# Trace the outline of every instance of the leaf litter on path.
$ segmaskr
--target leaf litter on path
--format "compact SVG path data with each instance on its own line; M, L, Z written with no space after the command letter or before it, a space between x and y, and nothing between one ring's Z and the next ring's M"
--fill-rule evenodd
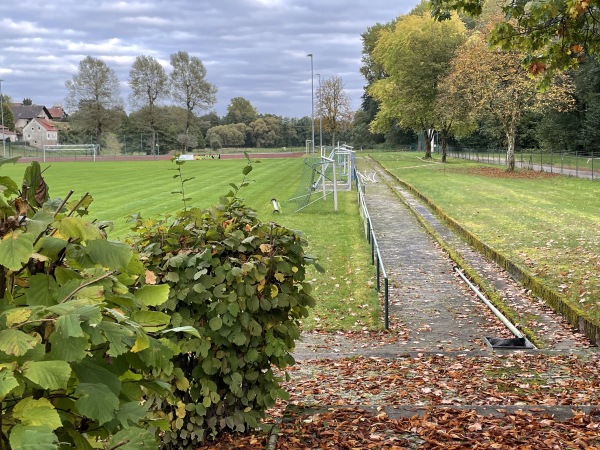
M289 369L290 381L283 384L290 394L289 402L280 402L268 412L271 423L278 423L277 449L435 449L600 449L600 356L591 350L577 353L519 352L484 354L415 354L394 358L361 357L302 361ZM264 449L268 438L265 434L258 433L250 436L226 436L202 449ZM570 411L567 417L552 416L558 409ZM415 414L407 416L393 412L413 409ZM476 408L493 408L494 414L481 412Z

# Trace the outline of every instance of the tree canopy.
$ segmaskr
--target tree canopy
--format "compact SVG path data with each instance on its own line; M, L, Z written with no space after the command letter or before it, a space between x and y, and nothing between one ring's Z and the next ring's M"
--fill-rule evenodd
M589 55L597 55L600 50L600 0L557 0L553 1L519 0L520 1L505 2L502 9L506 20L498 23L490 37L490 42L505 49L519 50L524 53L523 61L532 74L547 73L546 81L555 70L575 67ZM432 0L432 15L438 19L448 19L453 11L473 16L479 16L482 12L485 0Z
M14 116L10 107L10 99L7 95L2 95L2 108L3 120L4 126L10 130L15 131L15 127Z
M129 74L129 85L132 90L130 98L130 103L138 107L144 119L149 123L152 135L151 141L151 148L153 149L157 146L156 139L156 123L159 118L159 113L155 107L157 102L168 96L168 78L165 70L159 62L153 57L141 55L137 57L133 64Z
M374 61L380 65L387 76L375 81L368 91L379 103L379 110L371 126L371 131L386 133L396 124L419 132L433 130L435 123L434 103L436 95L436 87L440 79L447 73L450 60L458 47L465 39L465 27L458 18L444 22L437 22L427 15L408 15L399 18L393 30L382 29L373 52ZM425 156L430 156L430 148L427 144Z
M227 113L224 119L225 124L243 123L248 125L258 117L258 112L254 106L252 105L250 101L242 97L235 97L230 100L230 102L227 108Z
M100 59L88 56L80 62L78 71L70 80L65 83L68 93L66 100L66 106L78 113L73 116L73 124L80 129L95 134L97 144L102 144L102 134L106 131L116 128L120 116L113 112L123 109L123 102L120 96L119 81L115 71Z
M518 127L524 113L542 108L558 108L567 107L570 102L570 84L565 80L559 83L553 81L546 91L541 92L537 89L535 80L529 77L520 63L522 55L517 52L510 52L490 49L485 42L485 35L476 32L459 50L456 56L451 62L451 71L441 84L441 91L445 92L449 108L461 111L475 121L490 116L502 125L507 145L507 165L509 170L515 170L515 146Z
M352 119L352 113L349 96L344 89L344 82L342 78L338 76L332 76L322 82L318 89L318 111L319 118L322 122L323 130L331 133L332 145L335 146L336 134L349 127Z
M191 56L186 52L180 51L171 55L170 61L173 70L170 75L171 93L174 101L185 108L188 112L185 129L186 136L183 140L184 152L189 147L190 131L193 121L193 113L198 111L207 109L216 102L216 96L217 88L206 80L206 69L202 61L197 57Z

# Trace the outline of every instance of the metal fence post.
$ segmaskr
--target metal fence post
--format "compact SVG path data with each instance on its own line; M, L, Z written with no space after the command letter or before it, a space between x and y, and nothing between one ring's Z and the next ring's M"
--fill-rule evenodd
M375 262L375 244L374 239L371 238L371 264L374 264Z
M561 149L561 175L563 174L564 166L564 149Z
M376 258L376 268L377 286L377 291L380 292L381 288L380 277L380 266L379 255L377 255Z
M389 281L387 277L385 277L384 280L384 298L385 320L385 329L389 331Z

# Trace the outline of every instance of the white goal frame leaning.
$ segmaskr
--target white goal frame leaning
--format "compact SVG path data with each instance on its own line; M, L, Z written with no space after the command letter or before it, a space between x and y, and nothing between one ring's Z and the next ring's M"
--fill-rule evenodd
M83 144L63 145L58 144L54 145L43 145L43 161L46 162L46 153L48 152L49 154L60 151L73 152L81 150L87 151L91 151L93 155L93 160L95 163L97 153L99 148L99 144Z

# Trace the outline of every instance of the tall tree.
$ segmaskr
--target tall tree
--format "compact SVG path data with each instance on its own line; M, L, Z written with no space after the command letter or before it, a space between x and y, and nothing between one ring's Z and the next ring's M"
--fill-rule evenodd
M173 99L187 110L187 116L185 124L185 135L182 141L185 152L190 146L190 128L194 122L194 113L208 108L215 104L217 88L206 80L206 69L202 61L197 57L191 56L186 52L180 51L171 55L170 60L172 71L170 75L171 92Z
M539 110L543 108L557 108L566 109L573 103L572 88L567 79L554 80L543 93L537 90L535 81L526 72L520 63L521 57L520 53L489 49L484 34L478 32L473 35L457 53L451 64L453 70L443 82L444 91L453 96L455 105L467 104L471 119L476 120L491 116L501 125L505 135L507 148L506 158L508 170L515 170L515 146L519 124L525 112Z
M251 131L254 143L257 148L266 148L279 146L283 143L282 128L282 122L281 118L273 115L265 115L250 123Z
M425 151L425 158L431 158L430 142L436 122L434 107L436 95L436 87L439 81L449 71L449 62L456 50L465 38L464 24L457 18L444 22L437 22L427 15L408 15L400 18L393 30L382 30L372 56L383 68L387 76L372 84L369 92L379 103L380 107L375 119L371 124L371 131L384 133L388 131L396 124L427 135Z
M78 71L73 78L65 83L68 93L65 103L71 111L77 111L73 115L71 123L82 132L94 134L97 145L102 143L103 133L114 129L118 126L120 115L114 112L118 110L123 110L123 102L120 96L119 81L115 71L100 59L88 56L80 62Z
M370 129L370 124L374 120L379 109L379 102L369 94L369 90L372 84L381 79L385 78L386 75L382 65L377 63L373 57L373 52L376 47L380 32L385 29L389 30L393 30L395 26L395 20L384 24L378 23L368 28L361 34L362 46L362 54L360 72L366 80L366 84L362 98L361 109L366 113L359 115L359 123L355 124L361 129L360 136L361 145L367 145L369 141L376 143L385 141L384 135L379 133L372 133Z
M336 134L345 129L349 128L353 117L349 96L344 89L344 83L342 78L338 76L332 76L322 82L317 91L318 104L317 111L319 120L322 120L323 131L331 133L332 145L335 146Z
M227 108L227 113L224 119L224 123L227 124L243 123L247 125L258 118L258 112L254 106L252 105L250 101L242 97L235 97L230 100L230 102Z
M491 44L500 44L505 51L510 49L524 52L522 61L532 74L547 72L545 81L549 82L553 71L574 67L584 60L586 55L600 54L600 0L558 0L552 1L520 0L502 3L505 20L496 24L494 32L489 35ZM441 20L449 18L452 11L463 12L472 16L480 16L486 3L482 0L432 0L433 16Z
M215 142L219 143L218 148L225 147L240 147L244 146L246 139L246 134L249 130L249 127L242 123L236 124L221 125L208 129L206 137L206 141L208 145L215 149Z
M132 91L130 97L130 103L132 107L139 109L142 114L142 118L148 122L151 132L151 148L155 149L157 145L156 126L159 112L156 107L158 102L162 99L167 97L168 93L168 78L165 69L156 59L151 56L146 56L142 55L137 57L133 64L129 74L129 85Z
M12 99L7 95L2 94L2 109L4 124L4 126L10 130L15 131L15 125L14 116L10 106L11 102L12 104Z

